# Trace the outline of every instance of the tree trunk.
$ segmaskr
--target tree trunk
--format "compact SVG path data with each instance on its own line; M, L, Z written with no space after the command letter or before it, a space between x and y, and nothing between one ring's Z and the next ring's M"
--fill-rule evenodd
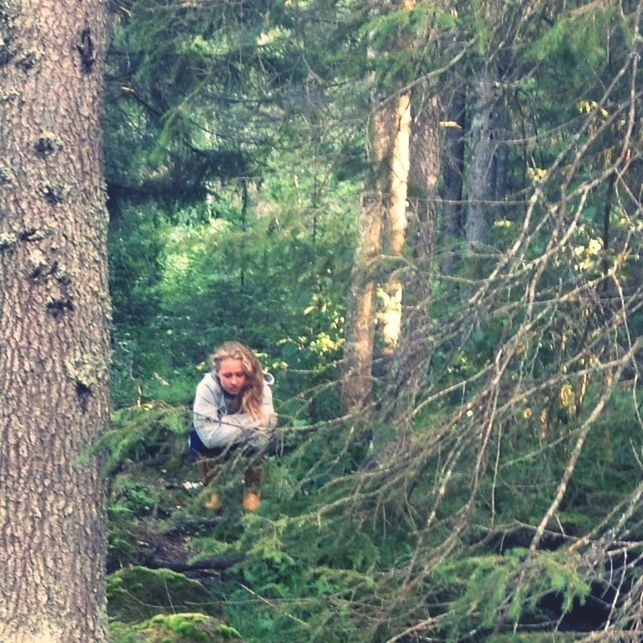
M387 210L389 241L388 251L392 258L402 258L405 241L407 222L407 199L410 156L411 96L410 92L405 92L396 100L396 124L390 163L390 200ZM399 337L402 311L402 280L400 275L401 265L393 264L393 270L387 279L386 298L381 315L384 356L389 359L393 354Z
M371 168L366 181L358 225L358 237L346 323L341 399L344 410L350 412L363 408L371 392L375 322L375 294L377 283L375 261L382 251L382 234L384 222L388 222L389 248L392 256L401 258L406 232L406 202L409 165L410 111L411 91L406 91L396 96L396 100L374 101L375 107L368 139L371 156ZM381 336L384 346L385 357L389 359L399 336L401 313L402 284L395 267L387 280L387 297L382 315ZM397 8L397 3L386 0L373 6L376 13ZM416 0L402 0L401 4L403 11L412 11ZM380 54L369 47L366 57L373 59ZM401 39L400 48L409 44Z
M357 227L356 251L352 273L346 323L344 357L342 370L341 399L343 409L347 412L357 411L366 404L371 391L375 316L375 290L376 284L375 263L381 252L382 227L387 205L389 185L388 161L391 155L395 114L391 102L385 102L374 110L369 137L370 145L371 165L365 184Z
M401 331L389 378L388 399L391 405L386 416L400 428L410 425L411 413L428 368L431 357L430 342L430 308L432 281L432 264L434 259L437 191L441 160L440 153L441 148L438 100L434 97L425 96L416 100L411 147L412 166L409 181L411 209L411 232L409 242L413 241L413 268L405 272Z
M444 206L443 211L444 231L449 241L449 247L457 239L463 237L463 217L462 213L465 153L465 144L464 139L465 125L466 93L464 83L456 81L458 83L454 89L451 99L446 109L447 113L447 121L445 131L444 195Z
M493 199L499 204L505 201L508 192L507 181L509 174L509 145L508 141L511 135L511 115L505 97L500 95L496 99L493 110L492 125L492 130L491 134L494 146L493 189ZM506 218L506 212L501 211L502 218ZM492 222L496 217L492 217Z
M487 243L489 234L490 220L489 212L490 202L494 194L494 159L495 145L492 135L494 93L488 70L483 69L473 85L473 99L470 132L470 167L468 189L468 205L466 226L465 226L467 241L474 247Z
M466 87L463 81L457 78L450 99L446 108L446 123L444 123L444 160L442 164L444 201L442 210L441 243L442 255L440 270L446 275L453 275L458 267L460 243L464 238L463 190L465 171L465 137Z
M0 136L3 146L0 188L0 515L0 640L10 642L99 642L107 640L104 590L105 530L105 486L96 457L81 457L108 425L109 317L106 250L107 219L102 174L102 77L106 32L106 2L99 0L0 0L0 89L1 103Z
M396 99L396 118L390 163L390 199L387 211L388 235L388 246L387 251L392 259L391 270L387 280L383 309L380 314L383 352L387 367L394 353L399 338L402 314L402 304L403 288L401 275L403 254L407 225L407 200L410 159L411 99L411 90L405 90ZM411 48L412 43L408 35L400 37L398 46L402 51ZM412 11L416 4L415 0L402 0L401 4L403 11Z

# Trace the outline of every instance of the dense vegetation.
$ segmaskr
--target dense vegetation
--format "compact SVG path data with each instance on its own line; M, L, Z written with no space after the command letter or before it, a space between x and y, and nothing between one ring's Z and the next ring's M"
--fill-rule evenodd
M113 428L103 441L111 487L108 595L113 641L209 641L237 638L253 641L571 640L599 632L608 640L635 640L643 631L642 428L638 390L641 343L641 177L640 3L632 2L361 2L320 0L186 1L131 0L116 3L107 78L106 148L113 311ZM264 503L256 516L241 512L240 462L227 461L214 483L224 491L224 512L213 514L184 449L192 396L214 346L233 337L252 345L275 378L280 448L269 460ZM384 134L394 140L400 121L379 131L388 106L408 94L412 115L405 247L395 252L392 228L384 224L383 242L364 271L356 261L367 240L363 212L394 161L376 150ZM368 280L377 285L371 389L359 407L347 405L341 394L352 374L343 367L356 295ZM393 348L383 334L394 280L403 286L401 331ZM438 171L420 181L412 176L428 166L422 116L431 113L440 150Z

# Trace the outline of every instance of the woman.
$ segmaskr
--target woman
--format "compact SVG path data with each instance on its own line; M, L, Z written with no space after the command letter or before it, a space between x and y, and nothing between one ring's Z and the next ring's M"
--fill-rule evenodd
M270 374L264 374L255 354L245 345L236 341L228 341L217 348L211 359L212 371L203 378L197 387L193 407L193 421L194 429L190 434L190 445L191 455L196 461L205 485L213 478L213 458L242 447L250 454L264 450L269 445L270 435L276 424L270 385L275 381ZM243 505L249 512L259 509L261 496L259 488L263 477L262 467L247 468L245 476L245 489ZM215 491L206 505L212 509L220 508L220 495Z

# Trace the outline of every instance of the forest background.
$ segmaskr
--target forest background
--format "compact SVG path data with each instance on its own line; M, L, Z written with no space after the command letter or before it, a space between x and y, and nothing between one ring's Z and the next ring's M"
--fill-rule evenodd
M160 627L190 640L220 618L245 640L550 640L556 631L636 637L642 628L641 419L637 391L641 320L641 166L640 3L630 2L330 2L326 0L158 3L142 0L114 5L115 28L108 58L105 133L110 222L110 273L114 315L112 396L115 428L110 434L112 476L108 595L114 640L151 640ZM229 495L222 517L204 508L208 493L185 483L198 480L187 462L184 445L192 394L214 345L235 337L253 347L274 376L283 453L271 459L260 515L243 516L238 508L239 464L231 461L216 481Z
M642 291L640 3L632 1L424 2L299 0L209 1L115 0L106 76L105 151L109 213L110 286L113 305L112 429L95 448L106 449L111 488L109 507L108 602L113 641L208 640L229 637L251 641L638 640L643 630L642 427L638 396ZM215 482L227 498L222 515L210 512L184 447L192 396L214 346L233 337L250 345L277 379L273 391L280 419L278 454L269 458L262 510L255 516L240 512L239 462L226 462Z

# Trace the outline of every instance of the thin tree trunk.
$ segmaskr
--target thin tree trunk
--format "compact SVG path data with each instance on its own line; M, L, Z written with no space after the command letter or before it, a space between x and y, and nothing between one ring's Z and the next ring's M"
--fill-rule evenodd
M385 102L374 110L369 134L371 165L364 187L357 228L356 252L353 266L346 322L344 357L342 369L341 394L342 407L347 412L354 412L362 408L368 401L372 385L372 373L375 318L375 262L381 254L382 229L387 205L389 185L388 160L391 156L392 134L395 116L391 102Z
M411 97L410 92L405 92L396 100L396 126L390 165L390 200L387 212L389 239L389 254L395 258L402 258L407 226L407 199L410 156ZM383 347L386 358L392 357L399 337L402 311L402 280L400 274L401 266L393 264L393 270L389 276L386 289L386 300L381 314Z
M450 242L463 237L463 196L465 147L464 134L466 125L465 121L466 93L463 83L459 83L454 90L451 100L447 108L447 122L445 132L444 194L445 201L443 210L444 230Z
M241 211L240 215L242 232L240 246L240 291L244 293L246 285L246 271L248 258L247 247L248 221L249 196L248 185L248 179L244 176L241 180Z
M383 354L386 367L393 356L399 337L401 324L403 287L401 277L402 261L407 225L407 200L410 157L411 97L411 91L407 90L396 96L396 120L390 160L390 200L388 206L386 220L388 224L388 246L387 251L392 260L384 295L383 307L380 313ZM413 45L408 35L401 35L397 46L402 50L408 49ZM415 0L401 0L402 9L407 12L412 11L416 4Z
M495 144L492 138L492 129L494 94L488 70L484 68L474 83L473 92L472 115L470 129L470 166L468 188L468 199L467 218L465 227L467 240L474 248L488 242L490 224L489 201L493 198L494 190L494 179L493 175Z
M413 268L405 272L402 324L400 337L394 357L389 380L388 398L390 405L387 415L400 429L410 425L411 413L427 372L431 357L430 334L430 309L437 212L437 191L440 172L440 128L438 100L434 97L428 96L416 101L411 147L412 161L410 179L411 209L414 215L409 239L413 239Z
M2 97L0 127L3 151L0 193L0 524L0 640L13 643L74 643L99 642L107 640L104 591L105 531L105 485L95 457L82 457L106 428L109 420L108 406L109 312L106 251L107 218L102 173L101 125L102 77L106 32L106 2L99 0L17 0L0 3L0 93Z
M616 172L612 172L609 177L606 197L603 216L603 226L602 235L603 249L602 268L603 274L606 278L610 267L609 266L608 254L610 245L610 217L613 204L614 190L617 176Z
M442 211L442 239L440 244L445 253L441 262L441 271L448 275L454 274L459 256L458 251L458 242L464 239L463 191L465 167L466 91L464 81L457 80L450 101L446 109L446 117L444 141L445 158L442 167L444 186L444 199Z
M511 116L504 96L498 96L493 110L491 135L494 145L493 188L493 198L496 202L500 203L504 201L507 195L507 182L509 170L508 164L509 160L509 147L507 141L511 134Z

